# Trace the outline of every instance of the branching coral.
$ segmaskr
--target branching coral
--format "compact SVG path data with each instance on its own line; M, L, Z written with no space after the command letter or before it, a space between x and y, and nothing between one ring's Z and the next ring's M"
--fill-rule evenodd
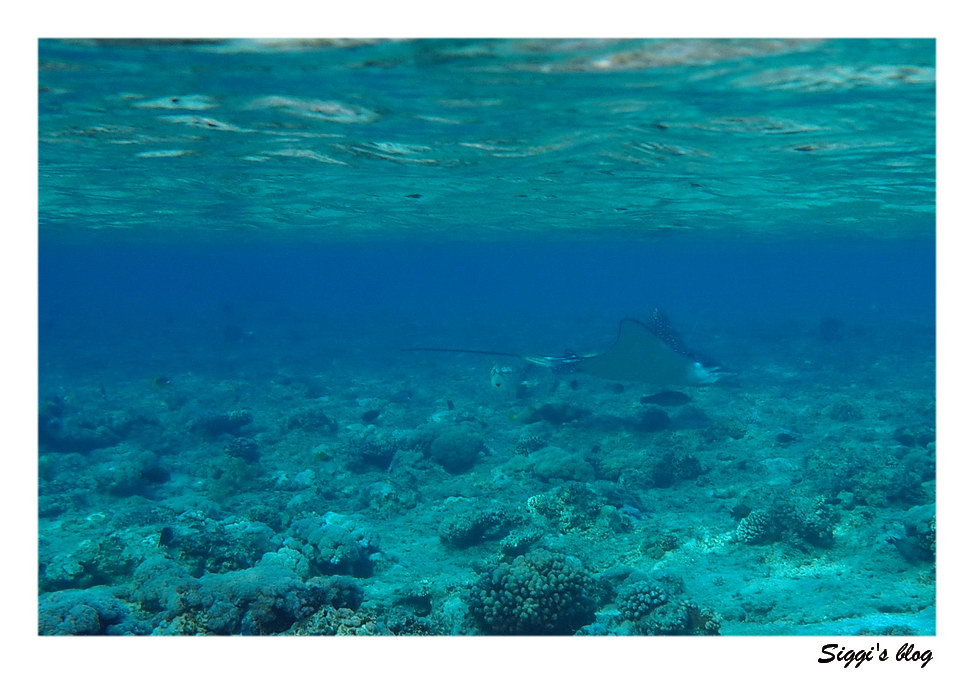
M482 576L472 592L470 600L470 612L477 626L485 634L511 635L571 635L594 619L593 580L578 558L541 550L515 558L511 563L502 563Z

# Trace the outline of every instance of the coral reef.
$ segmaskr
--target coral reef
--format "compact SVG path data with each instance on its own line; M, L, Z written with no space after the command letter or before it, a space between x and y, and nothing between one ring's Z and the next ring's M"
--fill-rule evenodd
M542 530L528 527L515 530L510 533L500 541L500 547L503 554L508 557L516 557L527 553L532 545L542 538L543 534Z
M432 459L445 468L449 473L456 474L463 473L471 469L485 450L483 439L470 431L458 429L449 431L438 436L434 439L429 449Z
M924 447L928 444L935 441L936 437L933 427L928 424L916 424L895 429L892 437L900 444L907 447Z
M233 410L228 412L204 415L191 422L189 426L190 430L197 432L207 437L214 438L224 434L239 435L243 433L243 427L249 425L253 420L252 412L245 410Z
M696 602L681 598L686 592L682 578L666 574L650 579L643 578L641 573L635 573L623 582L616 595L615 603L618 608L620 619L629 624L630 633L645 635L718 635L721 628L721 617L710 608L701 608Z
M594 469L582 456L554 446L549 446L532 453L528 456L527 463L534 475L544 482L571 481L585 482L594 478Z
M149 627L143 622L136 619L125 605L113 596L107 588L99 587L83 590L66 590L47 594L41 599L39 607L39 633L46 635L135 635L148 633Z
M588 529L594 526L605 504L605 500L584 483L572 482L531 497L527 501L527 508L538 515L557 531L564 533Z
M104 410L93 407L71 404L64 396L54 395L41 402L38 421L38 438L42 452L75 452L85 454L97 449L115 446L132 435L139 426L158 426L158 421L140 413L126 410Z
M217 502L224 502L233 498L252 487L261 470L260 466L253 461L241 456L235 456L227 454L222 459L212 464L210 478L207 487L209 495Z
M187 609L187 595L199 589L199 580L191 575L182 565L162 555L154 555L141 563L133 572L129 595L130 599L136 602L147 612L160 614L164 617L171 619Z
M249 568L257 562L266 553L277 549L280 541L279 535L267 525L239 517L230 517L220 520L213 519L200 511L187 511L163 528L160 537L160 544L172 558L177 560L196 577L205 572L218 573Z
M624 619L632 621L638 620L649 614L657 608L668 602L669 598L665 590L657 584L647 581L639 581L624 587L619 593L617 601L621 615Z
M903 516L902 529L890 535L886 539L906 561L912 564L927 563L935 561L936 555L936 517L931 506L914 506Z
M659 459L651 469L652 484L657 487L664 488L685 480L693 480L702 474L703 470L699 461L695 456L671 452L667 452Z
M839 520L838 510L821 497L780 497L774 497L762 508L752 510L739 520L733 536L738 542L754 544L785 539L795 545L807 543L820 548L828 547L832 544L835 527Z
M356 581L351 578L340 576L333 576L329 577L315 577L308 580L308 585L314 588L320 595L322 601L329 606L338 609L358 609L362 603L365 594L363 589Z
M98 489L115 496L129 496L135 494L144 494L156 485L167 482L170 478L170 473L157 455L150 451L137 448L127 444L114 447L110 454L106 454L101 450L96 450L91 457L98 462L92 473Z
M295 522L292 527L292 532L306 544L301 549L312 563L314 569L325 575L349 575L362 578L371 576L373 572L373 562L372 555L378 551L378 543L375 535L361 529L351 530L338 524L329 523L326 518L306 518Z
M650 633L658 635L687 635L708 636L719 635L722 623L720 616L710 609L702 609L695 602L687 601L667 604L653 614L649 624Z
M521 455L527 455L544 447L547 445L547 441L539 435L527 433L520 436L515 445L515 453Z
M259 460L260 455L258 442L250 438L235 437L228 444L224 446L224 450L228 457L242 460L248 463L253 463Z
M366 472L372 470L388 470L398 452L425 452L429 450L432 439L431 433L423 430L396 430L386 431L371 427L366 427L353 433L347 442L347 462L350 469L357 472Z
M934 634L938 584L934 199L935 43L926 40L133 40L43 39L38 42L41 180L38 318L37 611L40 634L267 635L865 635ZM370 654L344 665L326 648L311 668L377 668ZM648 303L671 303L685 340Z
M661 559L667 552L675 550L679 547L679 542L678 537L671 533L665 532L653 535L649 537L643 542L642 549L643 554L652 559Z
M516 523L517 519L498 509L492 509L474 512L464 512L445 519L440 526L439 535L444 544L450 547L460 549L469 547L488 540L499 539L507 535L512 525Z
M325 594L320 587L305 585L287 562L274 553L268 553L252 568L218 574L207 574L200 578L197 586L183 595L187 611L170 623L170 633L197 633L259 635L280 633L288 629L299 620L313 615L325 601Z
M308 617L296 623L287 633L291 635L310 636L367 636L383 634L376 624L376 616L368 612L357 611L350 608L337 608L329 605L320 609Z
M657 448L637 450L621 449L604 452L593 460L597 468L597 474L600 478L615 481L629 489L637 491L652 487L661 488L671 487L681 482L695 479L704 473L704 468L699 459L693 454L686 452L680 444L674 444L675 450Z
M771 514L764 510L754 510L740 520L734 532L734 536L737 541L744 543L759 543L771 537L774 531Z
M484 634L513 635L570 635L594 619L593 580L579 559L562 554L539 550L516 558L510 563L502 562L495 568L484 573L470 595L470 612L478 628Z
M324 431L328 433L333 433L337 432L338 428L337 422L333 419L322 409L313 407L309 407L297 411L289 416L286 420L284 425L286 430L320 431Z

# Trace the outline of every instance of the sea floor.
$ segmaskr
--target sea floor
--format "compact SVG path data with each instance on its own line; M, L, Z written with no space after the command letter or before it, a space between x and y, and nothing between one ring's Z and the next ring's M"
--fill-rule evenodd
M513 634L927 635L934 634L935 442L933 327L908 323L871 331L816 319L723 336L721 352L735 355L738 374L718 384L660 396L652 387L566 375L474 355L395 353L378 358L361 342L306 366L287 344L238 341L217 345L218 358L199 353L147 361L90 347L88 353L55 346L42 353L39 478L39 631L43 634Z

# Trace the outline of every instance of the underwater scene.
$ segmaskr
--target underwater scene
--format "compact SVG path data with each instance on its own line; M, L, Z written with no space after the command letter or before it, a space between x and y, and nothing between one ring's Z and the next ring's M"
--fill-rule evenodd
M933 635L935 631L935 44L933 40L839 39L43 40L39 42L38 634L45 635Z

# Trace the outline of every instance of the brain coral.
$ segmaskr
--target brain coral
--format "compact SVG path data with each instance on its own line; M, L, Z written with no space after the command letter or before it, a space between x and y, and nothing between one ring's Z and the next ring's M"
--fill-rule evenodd
M593 580L579 559L567 555L545 551L536 551L516 558L510 563L503 563L483 574L472 592L470 602L471 613L477 626L483 633L502 635L571 635L594 619Z

